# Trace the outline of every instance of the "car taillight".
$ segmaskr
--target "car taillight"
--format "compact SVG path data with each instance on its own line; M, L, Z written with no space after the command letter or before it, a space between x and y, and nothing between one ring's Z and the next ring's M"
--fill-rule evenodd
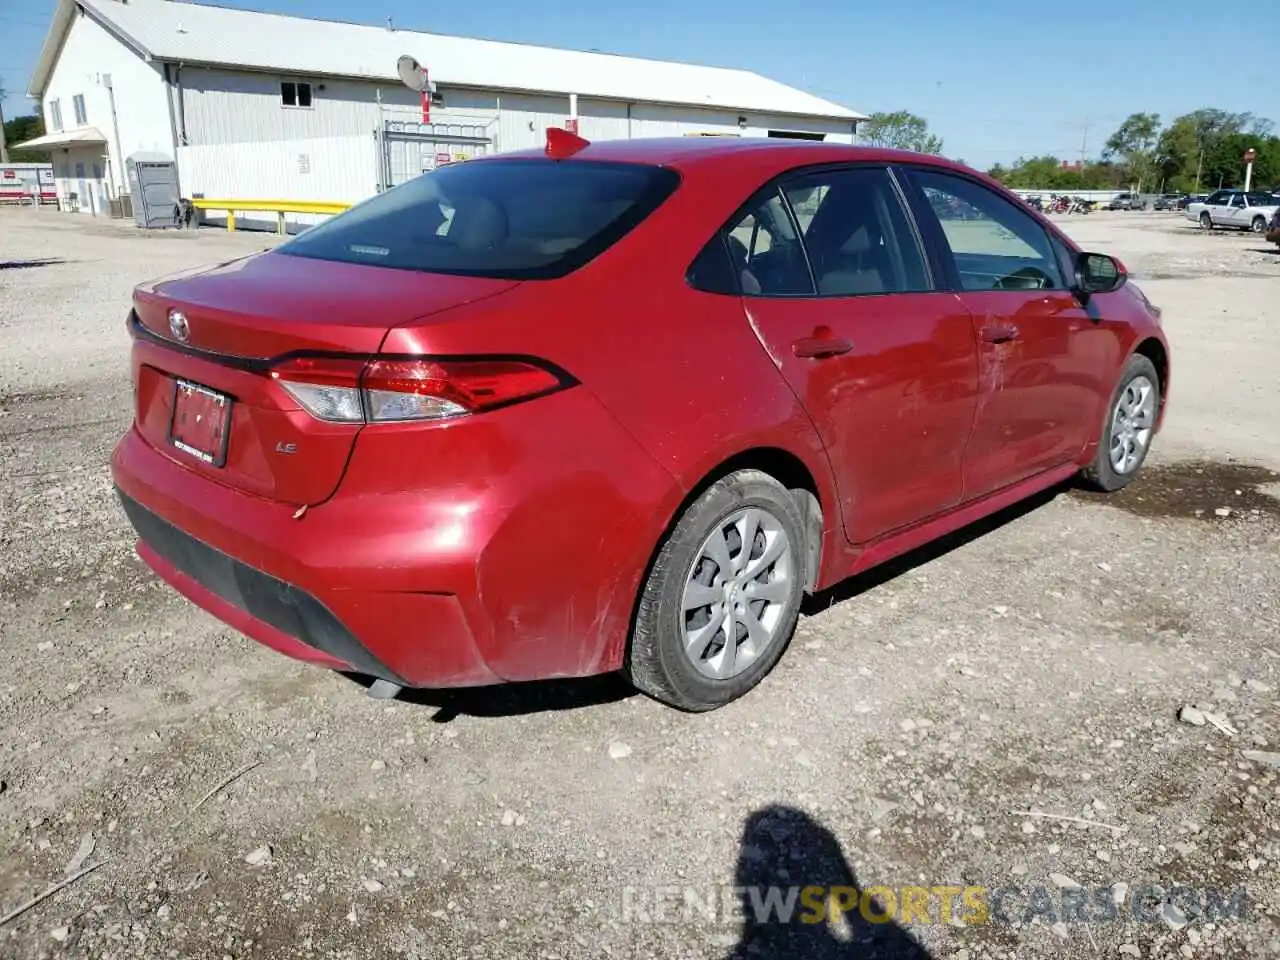
M511 359L372 358L294 357L279 363L270 374L311 415L330 422L380 422L436 420L478 413L541 396L568 386L571 381L553 369L531 360Z

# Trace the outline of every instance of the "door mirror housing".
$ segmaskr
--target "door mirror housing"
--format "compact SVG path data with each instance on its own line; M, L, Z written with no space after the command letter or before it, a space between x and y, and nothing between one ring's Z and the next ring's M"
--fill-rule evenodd
M1087 297L1092 294L1111 292L1119 288L1127 280L1127 273L1122 263L1115 258L1104 254L1086 252L1079 255L1076 261L1075 279L1077 292Z

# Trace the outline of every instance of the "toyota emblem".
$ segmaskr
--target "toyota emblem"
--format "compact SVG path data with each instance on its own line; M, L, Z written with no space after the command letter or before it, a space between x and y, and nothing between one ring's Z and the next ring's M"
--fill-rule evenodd
M187 342L190 333L189 324L186 316L180 311L174 310L169 313L169 326L172 334L178 341Z

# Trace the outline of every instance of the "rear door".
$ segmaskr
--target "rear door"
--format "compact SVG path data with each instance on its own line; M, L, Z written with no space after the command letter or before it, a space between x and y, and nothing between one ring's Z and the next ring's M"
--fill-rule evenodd
M763 193L728 231L728 244L743 281L744 307L758 337L807 410L826 447L835 472L847 538L858 544L954 507L961 499L964 452L976 404L977 380L976 346L969 314L954 294L936 289L916 231L891 172L882 166L831 168L794 177Z
M954 270L951 280L973 318L979 358L979 397L964 469L964 498L977 498L1077 458L1095 421L1099 378L1105 366L1109 338L1076 299L1046 229L1033 216L986 185L956 173L921 167L910 170L921 221Z

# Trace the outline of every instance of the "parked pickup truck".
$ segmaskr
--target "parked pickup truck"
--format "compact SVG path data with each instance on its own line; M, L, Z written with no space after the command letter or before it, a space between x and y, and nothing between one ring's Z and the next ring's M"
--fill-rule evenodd
M1203 229L1209 230L1217 228L1248 230L1258 234L1265 234L1280 205L1280 199L1266 192L1245 192L1241 190L1229 189L1215 192L1202 202L1190 203L1185 209L1184 214L1187 218L1198 222Z

